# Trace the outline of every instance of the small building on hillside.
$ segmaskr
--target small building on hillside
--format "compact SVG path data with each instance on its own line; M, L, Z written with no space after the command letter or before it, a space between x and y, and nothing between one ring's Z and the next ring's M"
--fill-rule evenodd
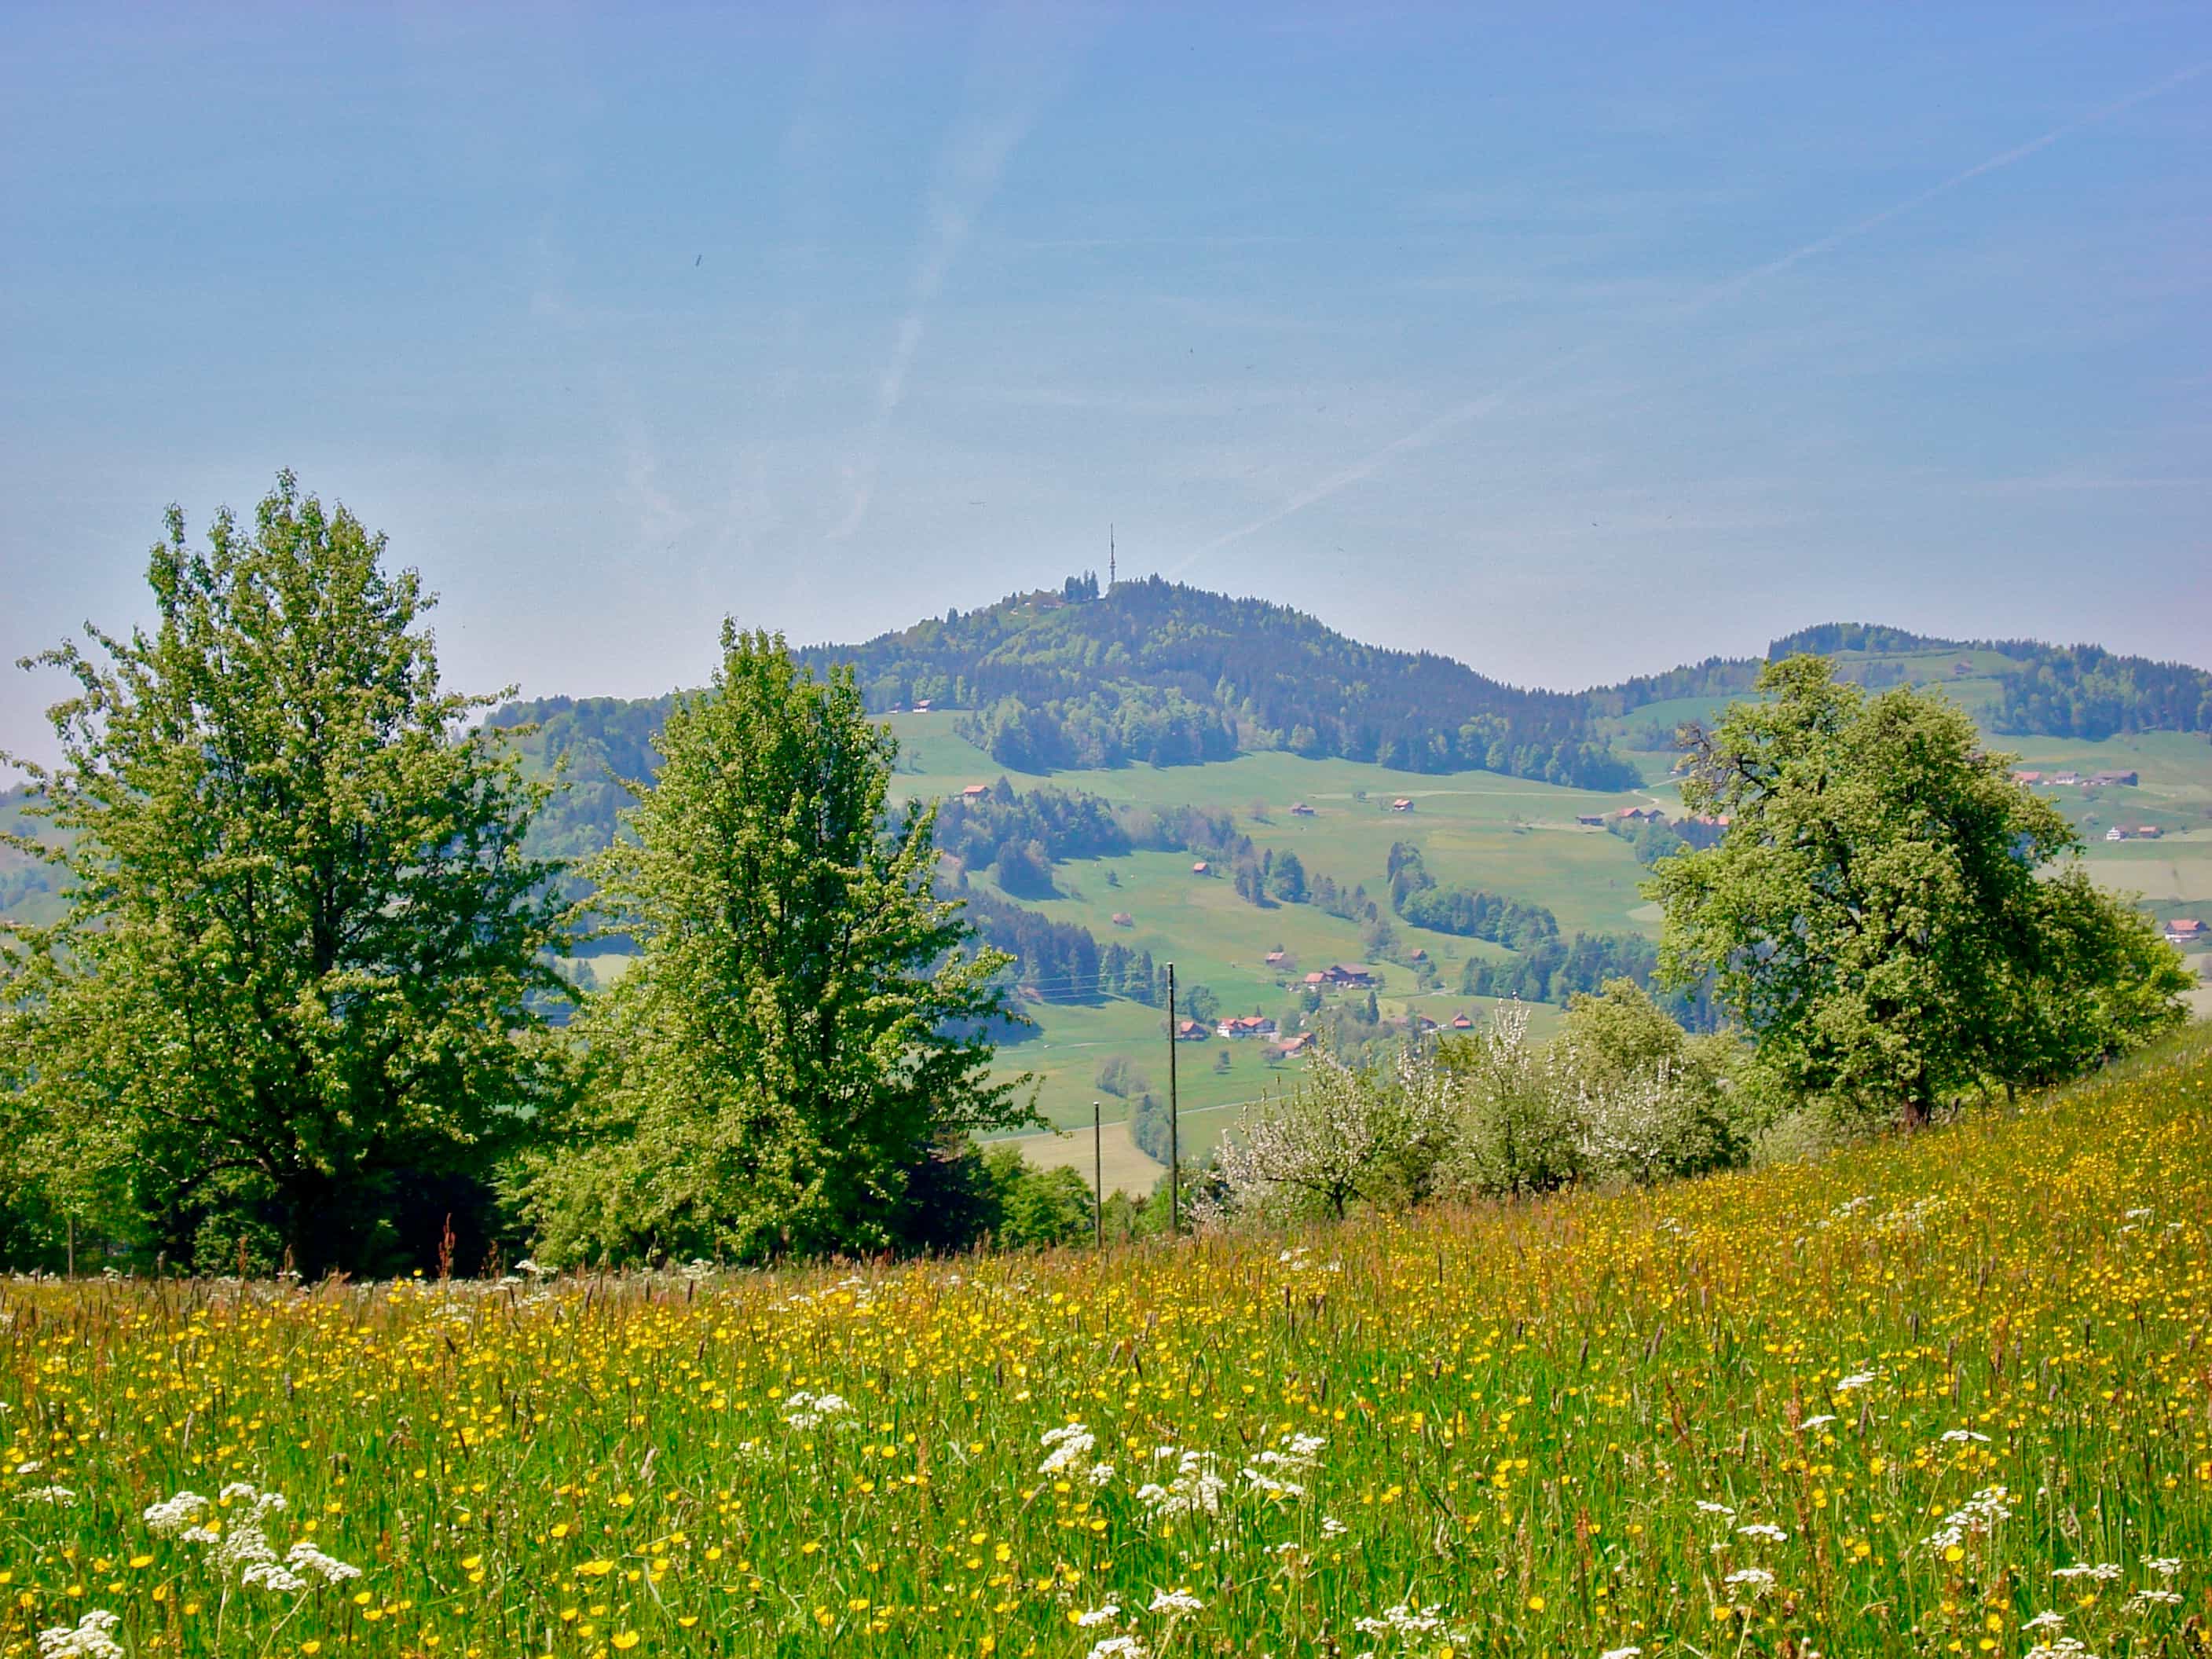
M1287 951L1279 948L1267 952L1263 958L1264 964L1271 968L1282 968L1286 964L1289 959Z
M915 712L920 713L932 712L933 705L932 699L917 699L914 706Z
M1614 816L1622 821L1635 823L1663 822L1664 813L1658 808L1625 807L1616 811Z
M1194 876L1206 877L1211 874L1210 863L1205 860L1200 860L1193 863L1190 872Z
M1355 965L1338 963L1322 969L1307 973L1304 977L1304 985L1316 989L1345 987L1365 988L1375 983L1374 976L1369 970Z
M1316 810L1311 805L1303 801L1299 801L1292 804L1288 810L1291 816L1306 817L1316 816Z
M2164 936L2169 943L2178 946L2203 943L2208 937L2204 922L2196 918L2175 918L2168 921L2164 927Z
M2077 772L2069 770L2055 773L2050 781L2054 787L2073 787L2080 785L2081 778Z
M1273 1052L1281 1058L1293 1058L1308 1052L1316 1046L1316 1040L1313 1033L1299 1033L1274 1045Z
M2137 840L2155 840L2162 838L2162 829L2153 825L2124 825L2115 824L2107 830L2104 838L2108 842L2120 842Z
M1412 813L1414 810L1414 802L1409 798L1400 797L1393 800L1388 810L1395 813Z
M1222 1020L1218 1028L1218 1033L1223 1038L1241 1040L1273 1036L1277 1030L1276 1023L1271 1018L1257 1015L1249 1017L1233 1018Z
M1605 821L1602 814L1577 814L1576 822L1580 826L1602 828Z
M2087 781L2090 787L2138 787L2139 775L2136 770L2108 770L2094 773Z
M2031 787L2039 786L2045 781L2044 774L2039 770L2016 770L2011 774L2011 781L2017 784Z
M1125 912L1117 912L1111 915L1110 921L1112 925L1118 927L1127 928L1133 927L1133 918L1131 914Z
M983 783L975 783L965 787L962 792L963 799L969 801L980 800L988 797L990 793L990 786Z
M1200 1021L1186 1019L1178 1023L1176 1034L1177 1040L1186 1042L1205 1042L1212 1036L1212 1029Z
M1455 1014L1449 1023L1451 1029L1456 1031L1465 1031L1473 1030L1475 1023L1470 1016L1462 1011Z

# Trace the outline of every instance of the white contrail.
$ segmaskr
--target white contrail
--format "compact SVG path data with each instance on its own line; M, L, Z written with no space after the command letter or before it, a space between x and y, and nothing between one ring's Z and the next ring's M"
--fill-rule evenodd
M1714 285L1677 313L1674 320L1685 319L1811 259L1820 257L1984 175L2007 168L2083 129L2101 123L2211 71L2212 61L2193 65L1959 172L1882 210ZM1163 574L1178 575L1197 560L1268 527L1374 475L1401 453L1425 446L1455 426L1494 411L1521 392L1599 347L1594 340L1565 352L1481 395L1446 410L1419 427L1291 495L1274 509L1201 544Z

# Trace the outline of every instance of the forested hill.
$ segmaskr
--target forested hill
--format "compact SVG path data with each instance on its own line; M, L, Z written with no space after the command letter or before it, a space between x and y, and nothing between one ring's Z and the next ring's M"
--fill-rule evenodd
M1168 765L1224 758L1243 749L1285 749L1310 757L1343 757L1424 773L1479 769L1601 789L1632 786L1637 774L1591 737L1579 696L1506 686L1446 657L1364 646L1288 607L1209 592L1153 577L1100 591L1094 578L1071 579L1060 592L1019 595L965 616L957 611L854 646L810 647L799 654L814 665L852 662L873 710L909 708L922 701L971 712L971 736L1001 764L1030 771L1141 762Z
M2164 730L2212 732L2212 673L2191 665L2114 653L2094 645L2056 646L2032 640L1948 639L1867 623L1826 623L1802 629L1771 642L1764 659L1711 659L1586 693L1586 708L1593 717L1624 716L1655 703L1680 698L1721 698L1741 695L1752 688L1763 662L1808 652L1832 657L1845 677L1874 687L1904 683L1941 683L1963 676L1992 683L1989 701L1975 712L1996 732L2099 739L2135 732Z

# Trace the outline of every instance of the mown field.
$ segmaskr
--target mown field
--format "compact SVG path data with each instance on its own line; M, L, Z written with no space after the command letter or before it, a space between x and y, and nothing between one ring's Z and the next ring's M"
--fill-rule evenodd
M1116 1659L1175 1654L2179 1654L2202 1650L2212 1586L2212 1048L2204 1030L2057 1099L1826 1158L1668 1189L1438 1212L1291 1237L1206 1237L1179 1246L788 1273L383 1285L24 1284L0 1286L1 1654L30 1655L46 1630L90 1632L51 1651L180 1655L1026 1654Z

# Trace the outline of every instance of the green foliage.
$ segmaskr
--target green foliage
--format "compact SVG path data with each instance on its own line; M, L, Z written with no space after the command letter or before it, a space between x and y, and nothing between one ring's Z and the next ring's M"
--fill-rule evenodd
M1269 889L1274 897L1285 903L1304 903L1309 896L1304 867L1295 852L1285 850L1273 859L1269 877Z
M1218 995L1207 986L1200 983L1178 987L1176 1018L1194 1020L1204 1024L1212 1024L1219 1018L1221 1006Z
M997 1243L1006 1248L1047 1248L1090 1241L1094 1232L1093 1196L1090 1186L1075 1169L1064 1167L1040 1170L1027 1164L1017 1149L1003 1148L989 1152L984 1159L991 1189L991 1212L985 1229Z
M1493 1196L1553 1191L1579 1181L1589 1170L1582 1103L1551 1058L1527 1041L1527 1011L1511 1005L1498 1010L1486 1028L1470 1036L1444 1038L1437 1044L1437 1062L1449 1082L1459 1109L1459 1133L1454 1151L1458 1180L1474 1192Z
M342 508L328 513L286 472L247 528L218 513L205 551L189 548L177 509L149 561L157 625L122 638L92 631L98 656L68 643L35 659L73 676L77 692L51 712L65 760L54 772L28 766L52 842L15 843L69 877L69 912L56 925L12 931L0 1028L15 1157L44 1146L45 1236L61 1210L148 1249L220 1271L249 1240L271 1267L287 1251L305 1273L430 1261L448 1214L478 1256L490 1164L562 1091L565 1069L542 1020L565 993L544 955L562 935L549 886L557 870L521 851L535 799L495 736L468 733L482 700L442 690L416 575L383 570L384 544Z
M697 1253L750 1257L902 1244L913 1177L964 1134L1030 1121L1012 1085L987 1081L990 1049L975 1031L1009 1014L998 978L1008 958L987 950L969 957L958 905L937 898L931 816L912 816L896 836L884 828L884 801L896 744L867 719L849 672L819 681L796 670L781 639L724 625L722 663L708 691L678 705L659 741L665 760L618 842L595 863L603 906L641 945L641 959L580 1022L594 1060L593 1089L555 1149L533 1153L520 1170L517 1192L548 1260Z
M1394 908L1408 924L1463 937L1474 937L1522 950L1557 937L1557 917L1546 907L1478 890L1440 887L1428 871L1419 848L1405 843L1393 843L1386 866Z
M1799 1091L1827 1098L1841 1111L1919 1120L1963 1089L2016 1077L2024 1064L2062 1070L2139 1041L2179 1017L2178 964L2150 950L2145 924L2074 871L2053 882L2039 878L2041 867L2081 849L2077 836L2055 809L2008 781L2009 757L1984 753L1972 720L1942 698L1900 689L1873 696L1837 679L1824 659L1802 656L1769 665L1759 682L1763 701L1738 704L1696 743L1682 793L1692 811L1732 820L1718 845L1662 860L1647 890L1666 907L1662 967L1673 983L1714 974L1720 999L1754 1036L1763 1060Z
M1745 1085L1742 1047L1730 1036L1690 1037L1671 1015L1634 981L1616 978L1595 994L1577 993L1549 1048L1563 1087L1573 1089L1581 1103L1590 1153L1597 1164L1642 1184L1745 1167L1771 1116L1758 1089Z

